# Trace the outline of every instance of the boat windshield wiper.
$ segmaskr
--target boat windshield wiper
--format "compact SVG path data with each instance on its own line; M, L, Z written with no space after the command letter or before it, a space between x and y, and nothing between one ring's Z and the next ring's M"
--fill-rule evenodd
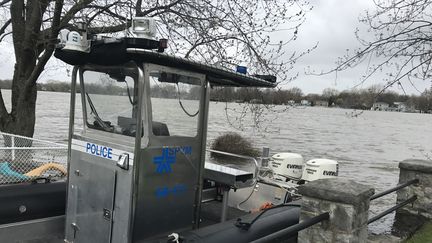
M101 127L106 131L110 132L114 129L112 127L107 124L107 123L102 120L98 114L94 105L88 93L87 92L85 93L91 110L91 115L92 113L95 120L98 124Z

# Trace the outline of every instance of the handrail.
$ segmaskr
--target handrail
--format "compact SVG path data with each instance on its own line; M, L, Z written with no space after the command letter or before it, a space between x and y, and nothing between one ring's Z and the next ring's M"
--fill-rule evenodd
M404 183L400 184L395 187L382 192L374 195L370 198L371 201L379 198L386 195L403 188L406 187L410 185L419 183L419 179L415 179L408 181Z
M225 155L240 158L245 159L249 159L253 161L255 165L254 182L258 181L259 165L257 159L253 157L242 155L232 153L221 151L211 149L207 149L205 150L211 152Z
M417 198L417 196L415 195L413 196L399 204L396 205L373 217L369 219L367 223L369 224L377 220L394 211L410 203L414 202Z
M328 211L324 213L319 215L312 218L310 218L291 226L268 235L250 242L253 243L261 243L274 241L279 238L292 236L300 231L325 220L328 220L330 216Z

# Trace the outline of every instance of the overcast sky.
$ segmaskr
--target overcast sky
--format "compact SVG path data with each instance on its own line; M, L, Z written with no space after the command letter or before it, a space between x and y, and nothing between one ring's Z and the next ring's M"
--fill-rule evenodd
M305 75L308 66L316 71L327 70L335 66L335 60L345 54L347 49L352 50L360 45L356 39L354 33L356 27L361 28L365 26L358 22L359 15L365 12L366 9L374 10L373 0L310 0L313 10L308 13L306 17L306 21L299 30L299 35L298 39L287 47L289 51L301 51L311 47L318 42L318 47L314 51L297 62L294 72L298 72L299 76L296 80L284 86L284 88L297 87L301 88L304 93L319 93L326 88L335 88L339 90L343 90L352 88L359 83L361 75L365 72L366 66L362 64L357 68L338 73L337 77L333 74L323 76ZM12 77L14 58L12 48L9 42L1 42L0 47L0 79L7 79ZM40 79L43 82L50 79L66 81L71 79L67 74L71 67L67 67L61 62L53 58ZM378 74L360 87L366 87L378 83L383 83L384 75ZM431 83L426 81L414 83L420 91L431 86ZM405 84L404 88L408 94L419 94L411 85ZM401 89L397 87L391 89L401 93Z
M335 67L335 63L337 59L347 53L347 49L352 50L361 46L354 34L356 27L363 31L360 33L367 34L365 25L359 22L359 16L364 14L366 10L374 11L375 7L372 0L351 0L347 1L339 0L311 0L313 10L308 14L306 22L301 28L299 32L299 38L295 45L295 48L304 49L313 45L318 41L318 47L311 54L306 56L297 63L296 70L299 74L299 78L286 86L289 87L299 87L306 93L321 93L322 90L329 87L341 90L350 89L359 84L361 75L365 73L367 66L366 62L355 68L347 70L343 72L338 72L337 77L334 73L323 76L306 75L305 72L309 67L317 71L328 70ZM420 94L416 89L421 91L432 86L430 81L417 81L414 88L409 82L402 82L403 87L407 94ZM366 88L374 84L385 84L385 69L382 73L378 73L358 87L361 88ZM399 93L404 93L400 87L397 86L389 88Z
M296 42L291 45L289 49L294 48L298 50L303 50L313 46L318 43L317 48L310 54L303 57L297 64L294 71L299 73L299 78L286 86L291 87L295 86L301 88L306 93L321 93L322 90L329 87L341 90L352 88L359 79L360 73L364 71L360 68L337 74L339 75L332 74L321 76L309 75L305 74L309 67L317 72L324 71L334 68L337 58L345 54L347 49L352 49L361 45L354 36L355 28L361 26L358 20L360 14L369 8L373 8L373 0L351 0L347 1L341 0L327 0L323 1L317 0L312 0L311 4L313 8L306 17L306 21L301 27L299 31L299 37Z

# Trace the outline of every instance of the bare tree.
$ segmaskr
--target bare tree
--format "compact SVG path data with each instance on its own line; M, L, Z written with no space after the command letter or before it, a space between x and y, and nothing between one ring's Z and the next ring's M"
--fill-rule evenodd
M35 120L35 113L37 93L36 83L46 64L54 52L57 36L60 29L67 27L73 27L75 16L83 11L90 9L94 10L88 13L91 19L93 17L104 18L110 17L114 20L114 14L109 11L109 4L98 11L96 7L91 7L94 1L85 0L64 2L63 0L49 1L51 0L34 0L30 1L18 0L5 0L0 3L3 18L5 21L0 31L1 35L0 40L8 36L12 37L13 44L15 55L15 63L12 84L11 106L9 113L6 107L3 98L0 92L0 130L17 134L29 136L33 136ZM101 31L101 29L94 28L93 31ZM114 31L116 26L114 25L111 30ZM117 22L110 22L114 24Z
M325 88L322 93L322 97L325 98L328 103L328 106L333 106L336 101L337 98L339 94L339 91L333 88Z
M115 33L123 30L130 25L132 15L154 17L161 24L158 30L161 36L170 40L169 51L175 54L209 63L230 67L243 62L249 64L250 71L254 73L268 73L276 75L282 80L287 80L287 73L298 58L310 51L285 53L284 46L296 39L299 26L303 23L306 12L310 10L307 2L292 0L283 1L273 0L247 0L243 1L229 0L160 0L156 1L102 0L4 0L0 2L1 17L3 24L0 28L0 41L12 39L15 55L15 61L10 112L6 107L0 89L0 130L33 137L35 120L35 110L37 93L36 84L55 48L56 39L59 31L64 28L74 29L78 17L83 17L88 21L90 33ZM283 40L273 41L271 34L277 31L286 31ZM285 29L281 29L282 24Z
M367 33L362 33L358 28L355 33L358 39L363 46L352 53L348 53L344 56L338 59L336 68L324 73L343 71L365 62L369 65L366 74L361 77L361 84L378 72L385 71L387 76L385 84L378 95L391 86L398 85L403 89L403 82L408 83L416 88L414 82L416 80L430 80L431 76L431 60L432 54L431 50L432 42L432 13L431 0L375 0L376 9L371 12L367 12L360 18L360 22L365 24L368 28Z

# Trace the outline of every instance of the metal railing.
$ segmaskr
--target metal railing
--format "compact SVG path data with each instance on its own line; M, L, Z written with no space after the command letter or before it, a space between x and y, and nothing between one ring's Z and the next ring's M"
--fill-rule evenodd
M398 209L403 207L410 203L413 203L416 199L417 201L417 196L415 195L406 200L378 214L369 219L367 223L369 224L397 210ZM414 184L420 183L418 179L414 179L398 185L394 187L384 191L376 194L371 197L370 200L372 201L376 199L380 198L391 193L399 190Z
M36 178L64 178L67 172L67 146L65 145L52 142L8 133L0 132L0 185L5 184L12 184L26 182L34 180Z
M227 152L210 149L207 149L205 150L211 153L214 153L222 155L224 155L232 157L244 159L253 161L253 164L255 168L254 177L254 183L257 182L258 178L259 168L259 164L256 158L248 156L241 155Z
M419 181L418 179L415 179L408 181L404 183L400 184L393 188L387 190L380 193L375 194L371 197L371 201L379 198L384 196L401 189L406 187L410 185L419 183Z
M403 207L408 204L414 202L417 198L418 197L414 195L406 200L392 207L377 215L369 219L367 223L369 224L389 214L398 209Z

